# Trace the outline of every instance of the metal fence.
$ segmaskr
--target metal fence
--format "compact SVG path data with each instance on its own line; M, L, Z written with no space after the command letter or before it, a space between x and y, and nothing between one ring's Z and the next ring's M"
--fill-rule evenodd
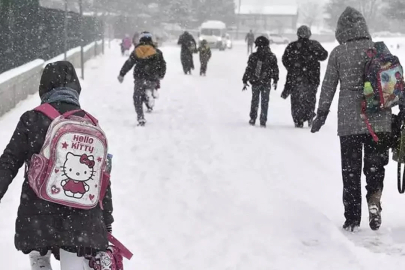
M0 73L16 67L38 58L48 60L58 55L62 54L65 50L65 15L64 11L45 8L41 7L34 1L29 1L15 1L14 3L6 5L0 3ZM101 21L94 17L83 16L83 26L81 25L82 21L80 14L69 12L67 18L67 50L84 44L88 44L95 40L99 40L102 36L103 30L103 25Z

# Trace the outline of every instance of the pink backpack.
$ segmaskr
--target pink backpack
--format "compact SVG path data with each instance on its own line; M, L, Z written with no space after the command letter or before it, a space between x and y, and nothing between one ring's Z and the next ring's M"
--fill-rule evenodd
M109 242L114 244L108 247L107 251L98 252L96 256L89 258L89 265L92 269L97 270L123 270L123 258L131 259L133 255L126 247L113 236L110 233L108 236Z
M83 110L77 110L68 112L62 115L53 107L49 104L43 104L35 109L35 111L41 112L53 120L47 132L44 144L39 154L34 154L31 159L30 165L28 169L28 178L30 186L39 197L44 200L66 206L82 209L92 209L99 203L102 209L102 201L105 195L109 182L110 178L109 174L105 172L106 166L108 144L103 130L99 127L98 122L94 117L83 111L86 117L75 116L74 114Z

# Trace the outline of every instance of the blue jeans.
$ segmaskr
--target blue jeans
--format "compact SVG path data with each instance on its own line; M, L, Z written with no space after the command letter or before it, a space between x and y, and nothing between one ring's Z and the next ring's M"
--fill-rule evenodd
M252 98L251 105L250 118L255 121L258 115L259 101L261 95L261 104L260 123L264 125L267 121L268 108L271 85L269 84L267 85L253 85L252 88Z

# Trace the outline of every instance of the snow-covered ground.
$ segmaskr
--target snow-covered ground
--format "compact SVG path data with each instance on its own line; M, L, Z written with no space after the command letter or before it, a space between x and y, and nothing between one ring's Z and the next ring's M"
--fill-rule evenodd
M281 78L278 91L271 93L268 128L264 129L248 126L251 93L242 91L241 79L247 61L246 48L237 44L233 50L222 52L214 50L207 77L182 75L179 47L168 45L162 48L168 63L167 77L162 83L161 95L154 112L146 115L148 122L145 128L136 127L136 117L132 103L133 81L130 73L122 85L116 81L118 72L125 59L121 57L117 44L104 56L87 62L81 100L84 107L98 117L108 136L114 158L113 173L113 190L115 213L114 233L134 252L134 259L126 263L126 269L161 270L205 270L209 269L222 270L315 270L402 269L405 265L405 228L404 197L398 194L396 187L396 167L392 161L388 167L383 198L383 225L379 232L372 232L368 227L365 202L361 231L356 234L342 232L343 214L339 143L336 134L336 101L326 125L319 134L311 134L308 129L294 130L290 114L290 103L280 98L286 75L285 69L281 67ZM28 257L15 250L13 242L14 226L23 176L20 172L0 204L0 249L4 264L15 270L28 269ZM0 119L0 148L6 146L20 115L38 104L40 98L32 96ZM281 58L285 46L274 46L273 51ZM325 44L330 52L334 44ZM326 61L321 67L325 72Z

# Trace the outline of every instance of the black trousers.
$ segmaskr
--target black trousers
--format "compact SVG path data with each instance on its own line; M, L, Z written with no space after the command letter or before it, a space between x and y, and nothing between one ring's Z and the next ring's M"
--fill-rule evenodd
M252 53L253 53L253 42L252 44L248 43L247 47L247 51L248 55Z
M144 118L143 103L145 102L147 105L147 100L145 92L146 92L146 90L154 91L152 90L156 88L156 82L144 80L139 79L141 80L135 80L135 85L133 99L134 104L136 113L137 115L137 120L143 120Z
M341 159L343 183L343 201L345 210L344 213L346 220L359 224L361 220L361 204L362 200L361 193L361 177L363 150L364 148L364 166L363 171L366 178L367 201L368 203L372 195L383 191L383 185L385 174L385 167L388 163L389 159L389 134L378 134L380 139L378 143L374 142L371 135L365 134L360 135L340 136L341 150Z
M201 67L200 68L200 74L206 74L207 70L208 61L204 60L200 60Z
M261 105L260 122L262 123L266 123L267 121L268 108L270 91L271 86L270 84L268 85L256 85L252 86L252 98L251 105L250 118L254 120L256 120L258 113L259 103L260 97L261 95Z

